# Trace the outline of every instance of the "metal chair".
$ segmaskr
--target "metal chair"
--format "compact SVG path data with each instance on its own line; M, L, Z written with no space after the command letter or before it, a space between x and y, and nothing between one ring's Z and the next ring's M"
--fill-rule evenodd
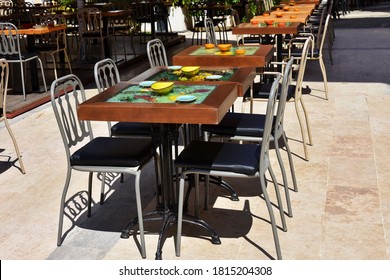
M176 245L176 255L180 257L183 214L183 201L185 180L187 175L191 174L195 174L195 193L198 193L199 175L228 177L239 178L259 178L259 192L263 195L269 214L277 256L278 260L282 258L275 218L273 211L271 202L269 198L265 178L266 173L268 170L273 182L276 194L283 230L286 231L286 223L283 210L282 200L281 200L276 178L272 170L269 157L269 144L276 105L277 92L281 78L279 74L276 78L269 96L267 106L263 137L261 145L257 144L243 144L223 142L193 141L186 146L175 160L175 166L181 170L178 201L178 221ZM208 180L206 180L206 189L208 184ZM199 213L195 213L196 218Z
M150 66L150 67L159 66L168 66L168 62L165 48L163 42L159 39L152 39L154 40L150 40L147 44L147 54Z
M71 65L67 50L67 36L65 31L59 31L57 32L53 32L40 36L35 44L36 49L45 56L49 55L52 59L55 78L56 80L58 78L57 74L57 70L56 55L62 53L63 53L69 69L70 73L72 73ZM65 18L60 14L49 14L41 17L41 24L47 25L50 24L65 24Z
M20 169L24 175L26 173L22 159L16 139L12 131L9 123L7 117L7 93L8 89L9 69L9 65L6 59L2 58L0 60L0 106L1 104L0 113L0 122L3 121L13 142L20 165Z
M24 72L24 63L29 62L33 60L37 60L40 65L42 77L44 85L45 93L47 90L45 76L42 62L38 55L40 54L35 51L22 51L20 44L20 36L17 28L14 24L2 22L0 25L0 34L1 38L0 45L0 54L3 58L7 59L8 63L20 63L22 88L23 92L24 100L26 100L26 94Z
M79 34L81 45L80 52L81 60L85 59L87 53L91 53L96 47L96 42L99 42L101 46L101 52L99 53L99 57L105 57L105 39L110 43L112 35L108 26L104 26L103 22L102 13L98 8L80 8L77 12L77 16L79 27ZM89 50L87 46L91 46ZM115 47L112 48L115 50Z
M308 144L313 145L310 126L308 113L302 96L302 85L308 57L309 51L313 43L311 37L306 37L304 42L300 49L299 53L292 53L287 59L292 57L299 62L296 66L298 70L297 76L295 82L291 84L288 88L287 95L287 101L294 100L295 109L300 127L301 133L304 152L304 159L309 161L309 158L307 146ZM250 101L248 102L253 102L257 100L263 101L268 99L269 93L268 94L271 84L267 83L255 83L254 85L253 94L249 96L247 92L246 95L245 93L243 102ZM304 121L301 115L301 109L303 111Z
M209 141L232 141L255 142L261 143L263 134L266 117L265 113L240 113L228 112L218 125L202 125L201 128L205 135L205 139ZM286 106L288 89L291 83L294 58L291 58L284 66L283 76L278 94L278 105L277 110L273 124L270 142L271 142L270 148L275 150L282 175L287 205L287 210L288 216L292 217L292 208L289 195L288 183L284 164L279 150L285 146L287 152L292 179L294 187L294 191L298 191L291 151L289 147L283 123L285 107ZM206 199L208 199L207 191L206 193ZM272 73L278 75L282 73Z
M105 176L106 173L127 173L135 176L135 189L142 258L146 257L141 197L140 192L140 181L142 168L153 158L154 152L154 146L151 139L146 139L117 137L98 137L94 138L90 122L86 121L78 120L76 111L77 105L86 101L85 90L79 78L72 73L56 80L52 83L50 92L51 102L63 142L67 161L67 174L61 200L57 244L59 247L62 243L63 218L64 218L66 206L66 198L73 170L89 173L88 192L88 216L91 215L91 198L93 172L103 173L102 186L102 193L104 192ZM90 141L85 144L88 139Z
M134 35L137 31L136 24L134 20L130 14L131 9L129 3L125 2L121 2L117 1L118 2L112 2L110 9L113 11L118 10L129 11L122 16L117 16L108 18L109 23L109 27L113 35L114 41L118 37L122 38L123 49L124 55L125 60L127 60L127 55L128 45L126 45L127 39L125 38L129 38L132 51L131 55L135 56L136 54L134 42Z

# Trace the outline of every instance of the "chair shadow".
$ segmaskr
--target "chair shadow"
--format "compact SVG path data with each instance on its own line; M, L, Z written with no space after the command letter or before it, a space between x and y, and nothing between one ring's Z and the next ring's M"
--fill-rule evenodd
M11 156L1 155L0 156L0 158L6 158L6 160L0 160L0 174L4 173L5 172L11 168L17 168L22 174L22 172L21 168L16 165L16 162L18 162L18 158L17 158L12 161L11 160ZM3 151L5 151L4 149L0 149L0 155Z
M64 229L63 238L64 241L67 235L77 226L84 229L107 232L116 232L120 233L127 224L132 218L137 216L136 201L134 190L134 177L130 175L125 175L122 183L120 174L111 173L107 173L105 187L105 199L102 205L97 197L92 198L91 209L91 217L87 216L88 198L87 186L80 186L79 189L85 189L70 195L65 204L65 218L72 223L68 228ZM149 172L152 172L153 164L144 167L149 170L144 170L145 176L145 180L141 179L141 192L142 204L144 208L155 198L155 189L154 176L147 176ZM94 181L93 188L100 188L102 174L94 174Z

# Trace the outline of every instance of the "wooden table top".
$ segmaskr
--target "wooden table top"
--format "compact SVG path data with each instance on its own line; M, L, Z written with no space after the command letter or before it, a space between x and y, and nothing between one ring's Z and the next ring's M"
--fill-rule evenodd
M64 30L66 29L66 24L60 24L60 25L52 27L46 27L48 26L41 28L28 28L22 29L24 28L18 29L18 33L21 35L39 35L46 34L57 31Z
M250 23L242 23L237 26L232 28L232 34L237 34L235 35L244 34L260 35L273 34L296 34L300 28L303 24L299 22L294 22L289 25L281 26L274 25L268 26L263 27L265 26L254 25Z
M298 22L303 23L303 24L307 22L309 15L310 14L299 14L289 15L281 17L277 17L274 12L269 15L270 16L265 16L261 15L253 17L251 21L256 20L260 23L264 23L264 22L269 20L273 20L276 22L285 22L283 23L291 22L289 23Z
M322 1L320 0L296 0L294 1L281 1L281 4L286 4L287 6L290 2L294 2L295 5L293 6L301 4L313 4L317 5Z
M209 66L232 67L262 67L266 65L270 60L273 56L274 51L274 47L270 45L261 45L257 47L257 49L253 55L243 54L245 55L217 55L212 52L209 53L205 52L200 55L194 55L193 52L200 50L204 50L204 46L198 45L193 45L172 57L172 61L174 65L189 66ZM246 48L246 46L240 46L240 48Z
M84 120L107 121L144 122L148 123L179 124L185 123L190 124L218 124L234 103L237 97L237 84L230 82L219 83L214 91L200 104L182 103L142 103L120 102L105 102L111 97L117 94L134 83L126 82L120 82L114 86L91 98L79 105L77 110L79 119ZM175 82L175 84L183 84L183 82Z
M240 68L236 68L234 73L228 81L231 82L237 83L238 87L237 88L238 92L237 95L241 97L251 85L256 76L256 67L242 67ZM153 67L140 74L130 80L129 82L139 83L143 81L147 81L151 80L150 78L162 71L168 71L167 67L163 67L157 66L158 67ZM232 68L220 67L202 66L199 71L224 71ZM186 81L189 83L204 83L205 81ZM211 83L223 83L226 81L206 81Z

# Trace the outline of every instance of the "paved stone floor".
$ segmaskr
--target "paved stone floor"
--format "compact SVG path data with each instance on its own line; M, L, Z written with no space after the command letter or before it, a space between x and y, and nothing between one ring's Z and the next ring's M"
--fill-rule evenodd
M288 231L279 233L283 257L288 260L390 260L390 177L388 156L390 149L390 29L381 27L341 28L342 23L357 18L369 21L372 15L386 17L390 16L388 9L353 11L337 20L336 37L333 48L334 65L330 64L327 52L325 53L329 84L329 100L324 99L323 86L318 65L314 62L308 62L305 82L311 89L311 94L304 97L310 116L314 145L309 147L310 161L305 161L293 104L287 104L285 124L291 147L295 155L294 159L299 191L290 193L294 216L287 219ZM65 228L70 229L62 245L57 248L56 243L59 203L66 172L64 151L52 111L48 103L12 120L12 127L20 145L27 174L21 174L15 164L2 164L0 174L0 259L44 260L49 259L62 260L75 259L98 260L140 260L138 235L125 239L120 238L121 230L135 213L131 178L126 178L124 183L114 182L104 205L94 204L92 217L87 218L82 204L80 210L67 220ZM185 225L181 258L176 258L174 251L174 226L169 227L163 250L163 258L167 260L234 260L255 259L266 260L276 258L272 236L264 201L260 198L256 180L227 180L239 192L239 201L231 201L224 190L214 186L211 191L209 210L201 212L201 216L221 235L222 245L212 245L207 234L198 228ZM153 164L149 164L142 180L143 203L146 211L154 208ZM154 259L157 242L158 222L146 223L147 259ZM1 161L15 161L15 156L12 144L3 125L0 129L2 137L0 156ZM80 193L85 195L87 179L85 174L74 172L68 198ZM105 123L93 123L95 135L107 133ZM96 179L93 197L97 201L99 197L99 186ZM88 90L88 96L96 95L96 90L92 88ZM276 162L272 161L278 178L280 178ZM264 104L256 103L256 110L262 110Z

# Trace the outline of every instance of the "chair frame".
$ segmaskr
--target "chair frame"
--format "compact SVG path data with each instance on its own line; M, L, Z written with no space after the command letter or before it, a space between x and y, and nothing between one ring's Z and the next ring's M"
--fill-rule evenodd
M67 160L67 174L61 198L57 243L59 247L62 243L63 220L65 212L65 202L68 189L70 184L71 176L73 170L84 172L89 172L88 193L89 193L88 216L91 216L91 201L92 179L94 172L103 173L102 186L103 190L106 173L115 173L119 174L124 173L130 174L135 176L135 189L141 248L141 254L144 259L146 255L144 232L142 208L142 202L140 192L140 181L142 166L98 166L76 165L71 165L70 159L71 155L71 149L76 148L81 141L88 139L91 141L94 139L91 125L89 121L85 121L77 120L77 112L74 111L78 105L86 101L85 90L79 78L73 74L69 74L56 80L52 83L50 92L51 102L63 142Z
M0 92L1 106L2 112L0 112L0 122L3 121L12 140L20 165L21 172L24 174L26 173L25 169L17 142L15 137L12 131L9 123L7 117L7 93L8 89L9 71L9 65L6 59L0 57Z
M273 125L273 130L271 134L271 143L275 146L275 150L282 175L287 207L287 213L289 217L293 217L292 208L290 200L288 182L282 158L280 153L279 142L282 139L287 152L292 179L295 193L298 191L294 167L291 150L290 150L284 128L283 124L284 118L284 113L287 100L287 96L288 88L291 83L294 58L293 56L287 63L284 63L284 70L282 76L280 93L278 95L278 106ZM206 140L210 141L213 139L220 140L224 140L246 142L257 142L261 143L262 137L257 136L241 135L238 131L232 135L217 133L219 134L213 134L213 126L206 125L208 126L201 126ZM233 116L241 117L249 116L253 116L253 120L256 116L251 113L232 113L228 112L227 114ZM276 76L282 74L278 72L264 72ZM222 120L219 125L214 125L217 127L220 125L224 126L224 120ZM208 198L208 189L206 192L206 198ZM232 131L236 129L231 126ZM245 124L245 119L241 121ZM240 127L239 123L236 128Z
M214 44L216 47L218 44L216 37L215 28L215 27L212 19L207 17L205 21L206 37L206 42L212 44Z
M40 53L44 55L49 55L52 59L55 77L56 80L58 78L57 71L57 66L56 59L55 55L64 52L64 57L68 65L70 73L72 73L72 70L70 61L67 50L68 49L67 44L67 35L65 31L60 31L54 34L52 33L48 34L42 38L44 43L41 47ZM56 24L65 23L65 18L60 14L48 14L41 17L41 24L47 24L51 22ZM49 44L46 48L45 43ZM54 47L49 45L54 45ZM39 50L39 45L38 48Z
M239 178L259 178L261 190L269 213L276 251L278 260L282 258L276 223L271 203L267 191L265 177L266 171L268 170L271 176L277 197L280 214L284 232L287 230L283 209L283 207L275 175L272 170L269 157L269 144L271 132L277 94L276 95L281 77L279 75L274 82L267 105L266 120L262 143L259 154L255 156L259 159L259 169L255 174L251 175L241 173L237 170L236 172L226 171L213 168L211 163L208 167L192 167L185 163L181 163L180 155L175 161L176 167L180 169L181 177L180 177L178 201L178 210L176 246L176 256L180 256L181 244L183 213L183 201L185 180L187 175L191 174L195 174L195 181L196 195L198 192L199 175L204 175L208 178L211 176L230 177ZM257 144L217 143L223 145L236 145L237 150L244 145L255 145ZM192 145L197 142L195 141L183 149L182 154ZM203 142L210 145L217 144L214 142ZM206 180L206 184L208 184L208 180ZM199 213L195 213L196 217ZM236 150L234 154L238 153Z
M37 53L24 58L22 54L20 43L20 35L17 28L14 24L10 23L0 23L0 35L1 39L0 46L0 54L5 56L9 64L10 63L20 63L21 75L22 87L24 100L26 100L25 78L24 75L24 63L29 62L36 59L40 65L42 77L44 85L45 92L47 92L46 80L43 66L42 62Z
M80 56L83 61L86 57L87 51L87 41L96 39L101 41L101 53L98 55L101 57L105 57L105 45L104 41L108 39L109 43L112 36L108 25L105 27L103 24L102 12L97 8L89 7L86 7L78 9L77 14L77 18L79 25L79 35L81 44L80 45ZM117 48L113 47L112 49L114 50ZM84 48L84 53L82 52ZM84 41L86 44L83 44Z

